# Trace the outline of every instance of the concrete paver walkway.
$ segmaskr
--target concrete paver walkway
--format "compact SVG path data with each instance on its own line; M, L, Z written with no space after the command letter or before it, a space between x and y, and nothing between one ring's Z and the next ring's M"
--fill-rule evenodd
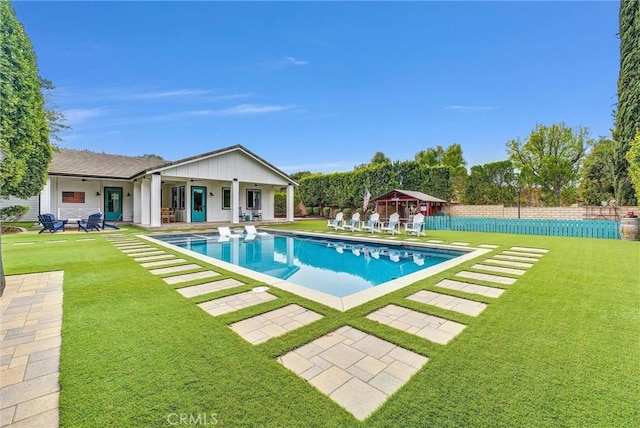
M246 292L240 293L212 300L198 304L198 306L210 314L216 316L259 304L265 302L276 299L277 297L267 292L261 292L250 291Z
M429 359L423 356L348 326L344 326L335 331L313 341L278 358L283 365L306 380L359 419L363 420L384 403L388 397L408 381Z
M472 316L478 316L488 305L483 303L461 298L424 290L421 290L407 297L407 299L419 302Z
M253 344L257 344L265 342L271 338L280 336L288 332L304 326L322 318L320 314L295 304L291 304L284 307L253 317L231 324L230 328L240 335L244 339Z
M2 314L0 336L2 340L0 347L0 426L19 427L57 427L59 423L59 368L62 318L63 282L63 271L56 271L6 277L6 288L0 302Z

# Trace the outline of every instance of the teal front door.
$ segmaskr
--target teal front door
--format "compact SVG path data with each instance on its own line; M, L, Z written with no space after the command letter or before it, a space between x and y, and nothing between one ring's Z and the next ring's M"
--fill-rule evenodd
M105 187L104 190L104 216L106 220L116 220L114 221L122 220L122 187Z
M197 186L193 186L191 189L191 222L206 222L206 187Z

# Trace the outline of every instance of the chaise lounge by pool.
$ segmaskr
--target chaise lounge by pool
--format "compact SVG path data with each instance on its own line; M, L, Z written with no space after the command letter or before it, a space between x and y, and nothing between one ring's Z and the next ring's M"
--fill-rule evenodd
M359 237L332 236L324 234L271 231L269 233L251 236L238 235L231 238L222 238L216 233L194 233L146 236L145 238L196 258L255 279L339 310L344 311L438 273L485 253L490 250L412 243L406 243Z

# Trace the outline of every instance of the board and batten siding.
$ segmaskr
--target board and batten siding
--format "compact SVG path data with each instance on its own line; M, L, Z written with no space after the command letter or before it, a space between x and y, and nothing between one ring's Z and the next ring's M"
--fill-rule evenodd
M241 182L250 183L256 183L285 186L289 183L286 178L278 174L270 168L260 163L243 153L238 151L216 156L198 161L165 169L160 173L164 176L171 177L207 179L223 181L230 181L236 178Z
M29 210L23 218L22 221L38 221L39 208L40 206L39 197L37 196L26 199L14 198L4 199L0 200L0 208L18 205L23 206L28 206Z

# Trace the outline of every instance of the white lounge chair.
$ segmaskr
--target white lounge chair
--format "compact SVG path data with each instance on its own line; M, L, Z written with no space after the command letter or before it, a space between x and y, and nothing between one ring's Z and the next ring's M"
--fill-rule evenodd
M343 219L343 215L345 215L341 212L339 212L338 214L337 212L335 219L333 220L328 220L327 226L336 230L340 229L344 230Z
M389 232L393 235L396 233L400 233L399 224L399 215L398 213L394 213L389 217L389 221L385 223L383 223L379 230L384 233L385 232Z
M220 238L238 238L242 235L232 233L229 227L217 227Z
M405 229L405 233L410 234L415 234L420 237L421 235L426 236L425 230L424 229L425 225L424 220L424 214L418 213L413 217L413 221L404 225Z
M413 261L414 263L419 266L423 266L425 262L425 260L424 256L416 253L413 253L413 257L412 255Z
M244 227L246 235L246 237L253 235L255 236L256 235L265 236L269 234L265 232L258 232L255 226L256 225L245 225Z
M353 231L357 231L361 230L360 227L360 212L355 212L349 222L345 224L344 225L343 229L347 229Z
M379 214L377 213L373 213L370 217L368 221L361 226L362 231L368 231L372 233L376 230L376 227L379 221Z

